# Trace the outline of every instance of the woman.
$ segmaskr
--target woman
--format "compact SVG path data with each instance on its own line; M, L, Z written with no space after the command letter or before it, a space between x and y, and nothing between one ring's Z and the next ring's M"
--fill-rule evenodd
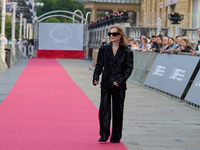
M115 143L119 143L122 136L123 112L124 103L126 87L126 82L131 73L133 69L133 52L126 47L125 35L122 28L119 26L112 26L109 30L108 34L110 42L109 44L99 49L98 57L96 66L94 71L93 78L93 86L99 84L99 76L103 71L101 82L101 99L99 111L100 132L100 136L99 142L106 142L110 135L111 108L111 96L112 98L112 113L113 118L112 129L112 134L109 142Z
M182 40L182 44L181 51L179 52L193 53L193 49L191 45L190 44L188 39L184 39Z
M173 49L177 46L175 42L174 38L170 37L168 39L168 45L169 45L166 49L166 53L170 53L172 50Z
M146 38L145 37L142 41L143 47L138 49L138 51L149 51L150 47L150 44L148 44L148 39Z
M175 48L171 48L171 51L175 53L176 54L180 52L181 50L183 37L179 36L176 40L177 46Z
M168 37L164 37L163 40L162 45L163 43L163 47L160 49L160 53L166 53L167 52L166 49L168 46Z

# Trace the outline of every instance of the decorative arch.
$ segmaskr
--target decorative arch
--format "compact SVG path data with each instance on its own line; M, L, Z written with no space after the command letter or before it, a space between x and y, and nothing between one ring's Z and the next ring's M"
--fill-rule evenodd
M91 15L91 12L87 12L86 15L85 19L87 22L88 18L88 15Z
M64 17L72 20L72 19L77 23L79 23L77 20L70 17L69 16L61 15L57 14L59 15L53 15L47 16L43 18L42 18L37 22L41 22L49 18L54 17Z
M81 14L82 18L84 17L82 11L78 10L75 10L74 13L75 14L78 12ZM73 24L74 22L74 18L75 18L73 14ZM83 23L83 20L80 22ZM87 21L87 20L86 19L86 21Z
M38 46L39 32L39 23L49 18L54 17L63 17L73 20L73 24L74 22L76 23L80 23L79 21L74 18L74 16L75 16L80 19L81 19L81 23L85 23L84 28L84 47L86 47L88 42L88 38L87 31L88 26L87 23L88 25L87 19L84 18L82 12L80 12L81 14L81 16L75 13L79 11L78 10L74 12L72 12L64 10L54 10L56 11L51 11L44 14L38 17L34 17L34 21L32 22L34 22L33 27L34 25L34 37L33 35L34 41L34 53L35 53L34 55L36 56ZM64 14L58 14L61 13L66 13L66 15ZM70 15L72 16L67 16Z
M82 17L84 16L81 16L75 13L69 11L63 10L54 10L56 11L51 11L44 14L38 17L37 20L40 21L40 19L41 19L46 16L49 15L57 13L66 13L72 15L74 17L75 16L83 21L82 22L82 23L85 22L87 23L87 20ZM74 18L71 19L74 20Z

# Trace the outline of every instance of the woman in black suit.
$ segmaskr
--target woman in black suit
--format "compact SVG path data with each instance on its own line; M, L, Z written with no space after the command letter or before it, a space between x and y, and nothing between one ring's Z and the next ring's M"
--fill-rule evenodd
M112 126L112 134L109 142L115 143L119 143L122 136L123 114L126 86L126 82L131 73L133 69L133 52L126 47L125 35L122 28L119 26L112 26L109 30L108 35L110 40L109 44L102 47L99 50L97 62L94 72L93 77L93 85L99 84L99 76L103 71L101 82L101 99L99 111L100 132L100 136L99 142L106 142L110 135L111 108L111 96L112 98L112 115L113 119Z

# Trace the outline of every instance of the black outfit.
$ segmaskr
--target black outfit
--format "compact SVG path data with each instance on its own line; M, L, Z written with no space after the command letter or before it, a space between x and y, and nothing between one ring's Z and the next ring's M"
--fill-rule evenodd
M152 48L156 48L157 44L155 41L152 46Z
M200 41L198 41L195 51L200 51L198 47L200 45Z
M118 141L121 139L122 135L123 114L124 102L125 98L126 82L129 76L130 76L133 69L133 53L131 50L124 46L119 46L119 47L115 56L113 55L112 44L112 43L109 44L99 49L99 50L97 62L94 72L93 77L93 84L95 80L99 82L99 77L102 72L103 72L102 76L101 85L101 99L99 111L100 131L100 136L107 140L110 135L110 131L111 111L111 96L112 98L112 110L113 108L112 114L113 118L112 127L112 131L111 142L114 141ZM119 87L114 86L113 82L115 82L116 80L119 85Z
M159 47L157 44L156 47L154 48L156 48L155 52L160 52L160 50L163 46L162 42Z
M181 50L181 52L185 52L190 53L190 51L189 50L193 48L189 46L186 46L186 48Z
M104 40L101 44L101 47L105 46L107 44Z

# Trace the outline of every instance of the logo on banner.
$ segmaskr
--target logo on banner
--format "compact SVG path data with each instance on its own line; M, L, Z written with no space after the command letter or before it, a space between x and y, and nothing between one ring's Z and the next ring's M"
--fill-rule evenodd
M183 80L185 76L186 70L178 69L179 68L174 68L172 72L173 73L171 73L169 78L175 80L179 81L183 81Z
M165 66L157 65L156 66L152 74L152 75L163 76L165 72L166 67Z
M72 32L67 26L59 25L57 26L56 26L51 30L50 34L50 38L54 40L55 43L68 43L68 40L72 38Z
M195 84L196 87L200 87L200 76L199 76Z

